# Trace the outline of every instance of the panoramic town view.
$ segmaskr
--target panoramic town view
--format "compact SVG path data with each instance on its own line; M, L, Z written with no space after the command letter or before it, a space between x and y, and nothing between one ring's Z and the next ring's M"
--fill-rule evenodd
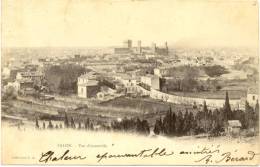
M1 150L1 164L48 165L170 165L255 165L260 163L259 140L259 16L259 4L254 0L147 0L67 0L63 1L59 0L3 0L1 16Z
M131 39L124 39L120 46L108 47L91 47L87 48L81 47L37 47L27 48L23 47L3 48L2 62L1 103L2 126L11 126L23 131L28 129L47 130L62 130L66 129L86 131L93 131L124 132L149 136L157 136L178 137L182 136L211 137L225 136L236 137L240 136L249 137L258 135L259 110L258 93L259 76L257 50L245 48L188 48L169 46L166 40L163 44L155 41L144 41L151 44L145 46L141 40L135 41Z

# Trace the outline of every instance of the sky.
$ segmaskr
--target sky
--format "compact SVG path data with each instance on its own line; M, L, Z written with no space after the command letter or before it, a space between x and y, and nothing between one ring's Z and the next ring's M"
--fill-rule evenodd
M229 47L256 47L258 40L258 18L257 3L253 1L242 1L234 0L228 1L220 0L216 1L212 0L121 0L43 0L39 1L31 0L2 0L2 47L81 47L104 46L112 46L121 45L123 40L132 39L135 46L137 40L142 40L142 45L149 45L154 42L161 46L166 40L170 46L179 46L210 47L214 46Z

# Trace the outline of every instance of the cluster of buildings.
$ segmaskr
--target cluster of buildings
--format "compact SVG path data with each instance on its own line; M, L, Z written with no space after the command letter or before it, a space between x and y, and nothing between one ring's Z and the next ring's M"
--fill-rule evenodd
M106 77L106 82L109 84L104 84L105 82L101 80L95 75L93 73L89 73L83 75L78 78L78 97L83 98L96 98L100 100L104 100L105 96L116 97L123 95L140 96L149 96L156 99L176 103L193 104L194 101L198 105L202 104L206 100L209 107L222 107L225 99L209 99L181 96L164 93L162 90L162 85L164 81L164 78L157 74L147 74L139 76L127 74L128 73L114 74L111 73L111 76L108 80ZM247 92L247 96L245 98L237 99L231 99L230 102L234 108L239 109L244 109L244 105L246 100L247 100L250 106L254 107L259 99L259 93L257 88L252 88L250 87ZM108 86L112 84L114 86Z
M164 47L159 47L155 44L157 43L152 43L151 47L142 46L142 42L140 40L137 42L137 46L135 48L132 44L132 40L125 40L127 41L123 41L123 46L121 47L114 48L114 53L117 54L129 54L146 55L160 55L167 56L169 54L169 50L168 47L167 42L165 42Z
M148 90L153 89L157 90L161 90L161 78L155 75L149 74L147 74L143 76L138 76L130 75L125 73L119 74L115 74L108 78L106 77L102 79L99 78L91 73L86 74L82 75L78 78L78 84L77 82L78 90L78 97L85 98L96 98L100 99L106 95L110 94L111 95L116 95L114 94L123 95L130 94L132 95L138 93L140 87L142 87ZM107 88L109 91L104 92Z
M174 52L170 52L166 41L164 46L157 46L156 43L152 43L151 46L142 46L142 41L137 41L137 45L133 45L133 40L124 40L122 47L112 48L110 52L96 52L96 50L92 53L88 55L84 55L79 52L68 56L66 51L62 51L63 57L45 57L31 58L30 61L21 60L17 63L19 61L12 60L12 67L5 65L2 69L2 79L7 83L1 85L7 87L12 86L17 90L28 90L36 85L40 85L44 77L44 68L49 66L56 65L62 66L64 64L76 64L89 69L98 73L85 74L79 77L77 81L77 92L79 98L102 98L106 96L113 96L123 91L126 94L135 94L141 90L142 88L148 91L152 89L154 90L161 91L163 79L171 79L169 75L173 67L184 65L198 66L219 64L227 61L225 57L230 52L218 52L212 49L206 50L201 50L197 49L187 50L175 49ZM247 101L252 104L255 104L258 97L258 92L256 91L248 90L247 97ZM241 60L241 58L246 52L241 55L236 55L236 52L231 52L232 57L237 60ZM104 76L109 76L105 80L101 80L98 76L100 74ZM205 80L209 76L200 76ZM147 61L146 59L155 60L153 61ZM175 78L181 77L176 74ZM147 72L149 68L152 72ZM226 76L229 78L232 76Z
M26 94L32 94L36 91L35 90L34 88L36 84L38 86L42 84L42 80L44 76L43 73L42 73L38 71L27 71L23 72L17 72L15 79L13 81L7 82L7 83L4 87L5 90L9 88L9 87L13 87L16 93L21 92L19 93ZM42 86L41 88L43 88ZM40 90L40 87L39 88Z

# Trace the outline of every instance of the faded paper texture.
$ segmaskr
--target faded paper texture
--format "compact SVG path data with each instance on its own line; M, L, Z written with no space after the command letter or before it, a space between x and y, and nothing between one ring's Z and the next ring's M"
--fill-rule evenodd
M1 90L1 164L36 164L47 165L54 164L105 165L259 165L260 150L259 145L259 72L258 1L217 0L138 0L98 0L74 1L44 0L40 1L26 0L2 0Z

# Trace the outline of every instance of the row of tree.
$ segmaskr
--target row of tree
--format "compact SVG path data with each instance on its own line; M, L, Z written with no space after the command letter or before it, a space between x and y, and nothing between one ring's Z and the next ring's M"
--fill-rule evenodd
M132 132L136 133L148 135L150 134L150 128L147 120L141 120L138 118L134 119L130 119L124 118L123 120L119 121L113 121L111 125L111 129L115 131L117 131Z
M79 122L78 120L77 127L75 122L72 116L69 120L69 118L65 112L64 122L64 126L63 127L62 123L57 124L54 126L51 120L48 121L48 125L44 124L46 123L44 121L41 128L39 124L38 118L36 118L35 125L37 129L60 129L65 128L78 129L82 129L93 130L94 128L93 124L88 117L87 119L83 121L83 124L80 120Z
M227 125L227 120L240 120L242 127L242 129L257 128L259 120L259 105L258 100L255 107L251 107L247 101L245 105L245 111L240 110L236 110L232 111L230 106L229 101L228 93L226 93L226 98L224 106L221 109L209 110L207 106L206 102L204 102L203 108L194 115L193 112L186 111L184 114L180 111L176 112L172 111L171 106L164 117L156 120L153 130L156 135L160 134L168 136L176 136L191 135L195 135L203 133L209 134L213 136L217 136L221 135ZM106 126L101 123L99 124L102 130L107 130L128 132L141 134L148 135L150 134L150 128L149 124L147 120L141 120L138 118L133 118L129 119L125 118L121 120L113 121L110 126ZM91 122L89 118L84 121L84 123L78 122L77 128L73 118L69 118L65 112L64 121L64 128L81 129L85 129L92 130L94 129L92 121ZM47 128L50 129L59 128L63 128L61 124L54 126L50 120L49 123L46 127L44 122L43 125L43 129ZM36 127L40 129L39 124L36 118Z
M226 94L226 100L223 108L212 111L207 108L206 101L204 104L202 111L200 111L194 116L192 112L186 111L184 115L180 111L176 113L171 111L171 107L163 118L157 119L154 128L154 134L163 134L169 136L195 135L197 134L204 133L210 134L214 136L218 136L223 132L228 120L239 120L241 123L243 129L256 128L258 127L259 117L259 104L257 100L255 108L249 106L248 102L246 102L245 107L245 111L240 110L236 110L232 111L229 102L228 94Z

